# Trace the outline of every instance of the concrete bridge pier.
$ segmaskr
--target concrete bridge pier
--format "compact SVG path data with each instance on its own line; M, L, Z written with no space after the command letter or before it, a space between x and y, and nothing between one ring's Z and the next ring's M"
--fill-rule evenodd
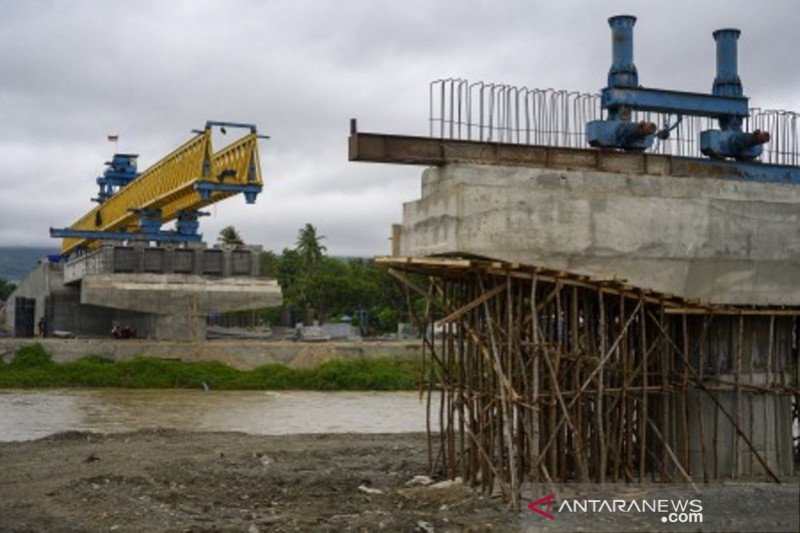
M702 345L702 361L694 350L690 352L702 386L682 374L679 359L670 367L651 371L662 389L651 414L669 427L664 437L695 479L758 476L765 472L754 450L777 476L794 475L792 397L799 384L795 316L800 315L800 175L797 167L641 153L366 133L350 128L350 160L427 166L422 174L420 198L404 203L402 223L392 228L392 253L410 263L434 256L477 258L554 271L560 274L620 282L642 293L657 291L661 298L681 297L690 309L685 317L675 310L671 321L679 337L683 320L690 322L686 346ZM711 324L705 334L700 324L710 317ZM662 465L671 459L659 457Z
M4 309L3 323L10 330L14 330L15 314L13 303L18 296L35 302L32 320L36 323L44 317L49 331L59 330L71 332L79 336L108 337L114 325L125 325L135 328L138 337L168 340L196 340L205 338L207 314L246 309L279 306L282 300L280 288L276 280L258 277L258 250L252 247L227 249L138 247L108 246L64 264L42 261L19 286Z

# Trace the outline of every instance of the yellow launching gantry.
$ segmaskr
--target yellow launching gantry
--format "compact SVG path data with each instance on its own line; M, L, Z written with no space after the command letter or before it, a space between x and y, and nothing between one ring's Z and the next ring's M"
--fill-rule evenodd
M227 122L207 121L204 130L192 130L197 135L139 175L136 169L137 154L115 154L103 176L96 178L101 191L95 199L99 205L87 213L68 228L50 228L51 237L63 238L61 253L64 257L98 248L103 240L174 242L200 241L198 217L205 215L200 209L236 194L242 193L248 203L254 203L263 186L257 144L258 138L269 138L257 134L256 125ZM216 153L212 151L211 135L213 127L220 127L223 134L227 128L247 128L250 133ZM177 222L175 230L161 230L162 225L173 220Z

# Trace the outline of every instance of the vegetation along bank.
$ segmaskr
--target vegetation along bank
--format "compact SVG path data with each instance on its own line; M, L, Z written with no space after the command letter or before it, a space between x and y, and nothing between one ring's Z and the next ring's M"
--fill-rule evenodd
M20 349L9 363L3 363L0 358L0 388L120 387L125 388L207 388L221 390L413 390L418 387L422 368L421 359L404 357L371 359L330 360L312 368L293 368L280 364L268 364L249 370L236 369L220 362L200 361L186 361L151 358L139 358L129 361L115 362L103 357L91 356L67 363L55 363L41 345L33 344Z

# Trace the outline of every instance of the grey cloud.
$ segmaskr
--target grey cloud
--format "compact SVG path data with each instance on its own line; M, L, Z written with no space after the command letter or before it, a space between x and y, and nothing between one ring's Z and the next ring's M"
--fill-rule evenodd
M142 166L149 165L188 138L208 118L254 122L274 138L260 146L267 189L254 207L234 198L212 209L215 214L202 222L202 230L211 241L222 226L235 224L246 238L278 250L293 243L298 228L308 221L317 224L332 253L370 255L387 252L390 224L401 219L402 203L418 196L420 168L347 163L348 118L358 117L361 130L414 134L427 133L428 84L432 79L455 76L529 86L594 91L603 86L611 55L607 17L624 11L637 15L636 58L643 85L707 91L713 79L714 50L710 32L721 26L739 26L743 31L739 61L744 85L753 102L794 109L800 101L800 69L794 52L800 44L796 28L800 4L790 0L757 3L739 0L647 2L580 2L387 0L144 2L57 1L19 2L0 0L0 135L0 180L5 207L0 212L0 244L58 245L48 238L48 226L66 226L92 205L88 200L95 192L94 179L113 150L104 135L119 132L121 150L139 152Z

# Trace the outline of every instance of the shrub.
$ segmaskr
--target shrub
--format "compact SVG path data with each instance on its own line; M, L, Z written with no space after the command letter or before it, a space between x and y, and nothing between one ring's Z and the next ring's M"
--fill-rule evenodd
M0 372L0 387L115 387L138 388L209 388L217 390L413 390L418 386L421 367L420 360L395 358L375 359L366 358L328 361L315 368L298 369L279 364L265 365L252 370L238 370L220 362L204 361L193 362L152 358L139 358L128 361L116 362L97 356L89 356L70 363L56 364L39 344L21 348L12 363L4 366Z
M39 343L21 347L17 352L15 358L11 361L10 366L16 368L29 368L44 367L53 364L51 357Z

